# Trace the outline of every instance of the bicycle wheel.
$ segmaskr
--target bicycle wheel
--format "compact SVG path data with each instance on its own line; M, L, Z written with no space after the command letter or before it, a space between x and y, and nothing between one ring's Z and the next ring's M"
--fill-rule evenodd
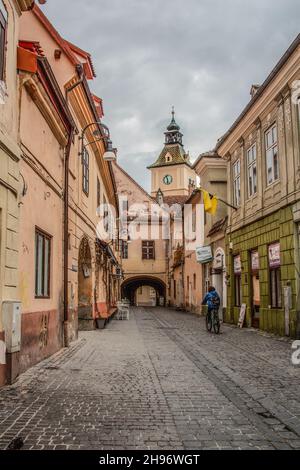
M207 313L206 318L206 327L208 332L211 332L212 328L212 317L211 313Z
M218 311L214 311L213 316L213 327L215 334L219 334L220 332L220 322L218 314Z

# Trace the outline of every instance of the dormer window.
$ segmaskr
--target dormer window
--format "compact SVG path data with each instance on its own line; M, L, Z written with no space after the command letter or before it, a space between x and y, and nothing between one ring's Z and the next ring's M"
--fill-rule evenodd
M168 163L172 162L172 156L168 154L168 156L167 154L165 159L167 164Z

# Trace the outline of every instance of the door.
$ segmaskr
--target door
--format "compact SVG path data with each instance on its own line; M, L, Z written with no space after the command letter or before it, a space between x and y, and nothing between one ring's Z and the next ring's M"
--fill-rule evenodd
M259 256L257 250L251 253L251 301L252 323L252 327L259 328L260 310L260 291L259 268Z

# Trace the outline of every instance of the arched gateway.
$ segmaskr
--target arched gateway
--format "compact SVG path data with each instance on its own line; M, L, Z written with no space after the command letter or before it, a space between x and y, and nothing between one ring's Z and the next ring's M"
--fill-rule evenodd
M126 298L130 300L131 305L149 306L164 305L166 297L166 286L164 282L160 279L155 277L147 276L139 276L137 277L133 277L125 280L121 287L122 294L122 298Z

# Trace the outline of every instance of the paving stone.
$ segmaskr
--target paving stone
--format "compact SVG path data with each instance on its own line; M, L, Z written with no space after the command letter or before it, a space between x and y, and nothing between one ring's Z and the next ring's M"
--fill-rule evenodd
M59 450L96 449L100 450L147 449L151 450L172 449L300 449L300 393L299 388L300 368L290 367L291 345L289 341L280 341L275 337L266 337L255 332L222 325L222 336L206 334L204 319L169 309L132 308L129 321L112 321L105 330L80 333L80 340L29 370L14 385L0 389L0 449L4 449L15 437L20 436L25 440L24 449L54 449Z

